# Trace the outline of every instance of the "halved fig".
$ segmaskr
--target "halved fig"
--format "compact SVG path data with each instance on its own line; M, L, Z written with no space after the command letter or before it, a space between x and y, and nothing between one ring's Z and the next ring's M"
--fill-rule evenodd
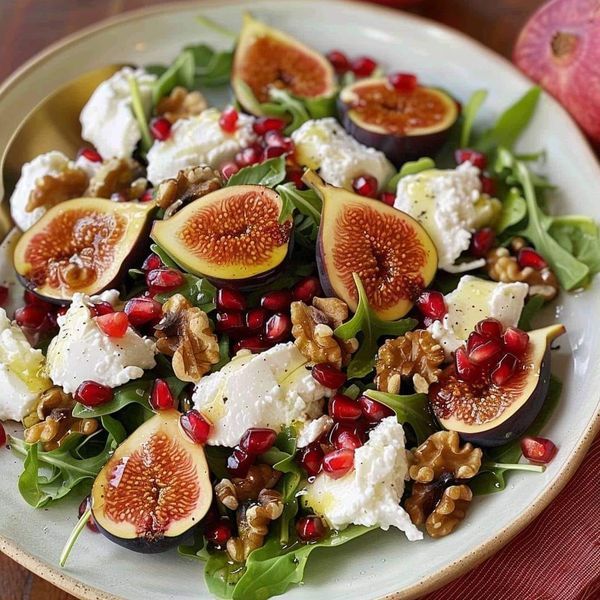
M234 56L231 81L233 90L238 101L246 111L259 116L264 114L259 105L270 100L269 91L271 87L283 89L297 97L308 100L319 100L329 97L333 100L336 89L336 77L332 66L322 55L283 32L265 25L246 13ZM322 115L313 114L315 118Z
M529 332L529 344L516 372L507 382L499 386L486 379L474 382L468 382L458 379L454 364L443 371L438 382L433 384L429 390L429 400L431 407L441 426L449 430L457 431L463 440L472 442L483 447L492 447L504 444L521 436L533 422L541 409L547 395L550 379L550 366L551 360L549 348L552 341L566 331L563 325L557 324Z
M314 171L306 171L302 180L317 192L323 201L323 206L317 248L317 262L321 284L326 294L337 296L345 301L353 311L357 308L358 296L353 274L358 274L364 286L370 306L379 317L385 320L395 320L405 315L423 290L432 281L437 269L437 253L433 242L421 225L409 215L391 207L380 201L360 196L344 189L327 185Z
M94 295L112 287L121 279L133 262L144 254L151 217L155 207L153 203L114 202L110 200L97 198L79 198L65 201L53 207L34 225L23 234L16 246L14 254L14 264L16 272L25 286L36 294L51 302L62 303L70 300L75 292Z
M212 489L207 462L202 445L196 444L181 430L179 422L180 413L175 410L166 410L158 413L140 427L118 447L113 455L98 475L92 488L91 503L92 515L101 532L112 541L131 550L144 553L157 553L181 543L206 514L212 502Z
M279 223L283 200L273 189L257 185L241 185L222 188L191 203L167 220L154 222L151 236L179 265L189 272L208 278L217 285L250 289L263 284L276 274L283 265L291 249L292 216Z
M381 150L397 167L407 161L437 153L447 138L450 129L457 119L459 114L457 102L443 91L435 88L420 86L411 91L398 91L384 78L361 80L346 87L341 91L338 101L338 107L343 125L350 134L362 143Z

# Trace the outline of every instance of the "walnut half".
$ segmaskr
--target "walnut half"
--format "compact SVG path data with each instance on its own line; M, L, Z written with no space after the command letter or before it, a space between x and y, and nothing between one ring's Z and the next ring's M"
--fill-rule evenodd
M156 202L161 208L166 209L172 206L177 202L182 205L222 188L222 180L219 172L208 166L199 166L180 170L175 178L168 179L161 182L156 191L155 198Z
M26 211L30 212L40 207L50 208L66 200L81 197L84 193L88 185L88 176L82 169L76 168L68 168L57 175L46 175L38 179L35 183L35 187L30 193L26 207Z
M162 98L158 103L156 107L156 113L160 116L164 116L169 122L174 123L180 119L198 115L207 108L208 104L203 95L198 91L194 91L190 92L185 88L181 86L176 86L169 95Z

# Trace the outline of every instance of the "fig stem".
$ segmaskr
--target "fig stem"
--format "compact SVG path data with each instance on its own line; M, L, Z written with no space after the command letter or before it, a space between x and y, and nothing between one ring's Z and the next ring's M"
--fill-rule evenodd
M65 565L69 555L78 538L91 516L91 508L88 508L82 515L72 531L64 546L60 556L59 563L62 569Z
M145 152L149 150L153 143L153 139L149 128L147 119L142 100L138 83L134 76L129 77L129 82L131 97L131 105L140 129L142 138L142 147Z
M541 473L545 471L545 465L540 465L517 463L506 463L488 462L484 462L482 467L497 469L514 470L518 470L536 472Z

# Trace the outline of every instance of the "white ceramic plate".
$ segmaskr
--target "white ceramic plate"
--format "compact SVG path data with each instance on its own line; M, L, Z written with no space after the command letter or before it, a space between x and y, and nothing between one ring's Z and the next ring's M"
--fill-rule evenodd
M464 101L473 90L484 87L490 91L483 118L492 117L523 93L530 84L508 62L455 32L399 12L330 0L270 0L249 3L214 0L204 3L170 5L117 18L62 41L23 67L0 91L0 148L4 147L12 132L11 124L17 124L34 105L52 90L87 70L109 63L132 62L142 64L170 61L184 44L202 41L226 48L229 41L201 28L193 18L201 13L237 31L243 9L251 8L258 17L288 31L322 51L338 47L353 55L368 54L393 69L417 72L423 81L447 88ZM573 473L599 425L600 349L600 284L597 280L592 288L581 294L563 295L554 313L569 328L554 356L554 370L565 382L561 404L544 433L558 444L560 451L544 474L513 474L506 492L477 499L463 524L449 538L408 543L399 532L373 533L339 549L316 551L306 572L306 584L287 593L290 599L366 600L385 596L412 597L433 589L471 567L497 549L535 517ZM119 598L153 600L171 598L180 600L208 598L200 564L179 558L175 552L155 556L134 554L87 532L79 540L65 571L57 569L59 552L77 518L75 499L46 510L34 511L20 499L16 484L22 461L3 451L0 456L0 548L39 574L81 598ZM546 170L561 190L555 201L560 212L581 212L600 219L600 173L596 160L570 118L553 99L544 97L534 120L521 142L522 149L547 149ZM540 320L549 321L554 315L546 313Z

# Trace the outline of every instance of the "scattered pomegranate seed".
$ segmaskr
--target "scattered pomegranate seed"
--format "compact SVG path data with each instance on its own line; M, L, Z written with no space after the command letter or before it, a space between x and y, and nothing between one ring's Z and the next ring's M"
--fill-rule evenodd
M353 421L359 419L362 415L361 405L351 398L341 393L336 393L329 401L329 414L335 421Z
M239 167L235 162L229 162L221 167L221 174L225 180L227 180L241 169Z
M228 107L222 111L219 120L219 124L222 130L228 133L234 133L236 130L237 122L239 117L238 113L236 109L232 107Z
M215 327L218 332L223 332L228 333L237 330L242 330L245 326L244 318L241 312L235 311L229 311L225 312L218 312L216 316L216 323Z
M361 408L363 414L366 420L371 423L376 423L389 416L394 415L394 411L385 405L362 394L357 400Z
M153 385L150 398L150 404L155 411L167 410L175 408L175 400L168 384L164 379L156 379Z
M494 318L488 318L478 322L475 328L475 331L488 338L495 338L499 339L502 335L503 327L502 323L498 320Z
M180 424L183 430L186 434L194 443L201 444L205 444L210 434L212 423L198 411L195 409L191 409L180 416Z
M274 430L267 428L250 428L245 432L240 441L239 446L241 450L250 454L259 455L267 451L272 447L276 440L277 434Z
M245 148L239 152L235 156L235 163L240 167L245 167L260 163L263 158L263 149L259 146L251 146Z
M342 477L352 469L354 465L354 450L347 448L334 450L326 454L323 459L323 470L330 478L337 479Z
M9 295L9 288L6 286L0 286L0 307L2 307L6 305Z
M377 62L371 58L366 56L361 56L352 61L351 66L351 70L357 77L361 78L368 77L374 72L377 67Z
M382 192L379 196L379 200L388 205L389 206L393 206L395 202L396 198L396 195L392 192Z
M337 74L343 74L350 70L351 64L346 54L341 51L337 50L331 50L326 56L329 61L332 65Z
M480 175L481 188L481 192L490 196L495 196L497 190L496 181L492 178L486 175Z
M262 308L251 308L246 314L246 318L245 322L248 329L254 331L261 330L264 326L266 322L268 314L266 310Z
M264 151L262 156L262 160L266 160L280 156L286 153L285 147L280 146L268 146Z
M84 147L79 149L77 153L76 158L82 157L91 162L103 162L102 156L94 149Z
M472 331L469 335L466 346L467 350L467 355L472 351L478 346L484 343L488 338L476 331Z
M86 511L91 508L91 500L89 494L80 504L78 510L78 515L80 519ZM99 533L99 530L95 520L90 512L89 518L85 526L90 530L95 533Z
M517 258L518 263L521 268L530 267L536 270L541 270L547 267L547 263L541 255L532 248L528 247L524 247L519 250Z
M19 326L28 328L34 330L46 329L48 325L48 311L46 307L35 304L30 304L16 309L14 317L16 322Z
M526 332L514 327L508 327L505 331L502 337L505 349L509 352L518 356L521 356L526 351L529 341L529 336Z
M484 228L475 232L471 238L470 247L470 253L477 258L484 258L487 254L496 244L496 236L494 230L491 228Z
M495 385L500 387L509 381L515 373L519 362L515 356L507 352L500 360L496 368L491 373L490 378Z
M79 385L74 394L74 399L88 408L103 405L109 402L113 399L113 390L107 386L88 380L86 380Z
M312 367L312 376L315 380L326 388L335 389L340 388L345 383L347 378L345 373L336 368L332 365L327 363L318 363Z
M162 261L158 255L152 253L145 259L143 264L141 270L147 273L147 272L155 270L163 267Z
M438 291L429 290L422 292L416 302L416 305L421 314L434 320L441 320L446 315L447 311L443 294Z
M274 131L272 130L280 131L285 127L286 123L283 119L272 117L259 117L253 124L253 131L258 135L263 136L269 131Z
M339 429L336 433L332 438L335 448L340 449L344 448L354 450L362 446L363 444L362 440L356 432L344 429Z
M502 345L499 339L491 338L492 339L487 339L482 343L476 346L469 352L468 357L470 362L476 365L481 365L489 363L497 357L502 351Z
M369 175L365 175L355 178L352 182L352 187L356 193L362 196L373 198L377 196L378 183L376 179Z
M306 188L306 186L302 180L303 171L299 169L289 168L287 170L287 179L291 181L298 190L302 190Z
M126 313L122 312L115 312L97 317L95 319L98 326L104 334L112 338L121 338L125 336L129 326L129 321Z
M157 322L162 316L162 305L153 299L138 297L130 300L125 304L124 311L128 316L130 324L135 327L140 327L149 323Z
M115 311L114 307L109 302L103 301L99 301L89 305L89 310L93 317L97 317L102 316L113 314Z
M246 309L247 305L244 295L240 291L224 288L222 288L217 291L216 300L217 308L220 310L233 310L242 311Z
M48 311L54 310L55 305L44 300L31 291L26 289L23 294L24 303L28 305L31 304L36 305L44 308Z
M314 516L306 516L299 519L296 524L296 529L299 539L305 542L310 542L317 541L323 538L327 532L327 530L321 518L313 515Z
M417 88L418 84L418 80L416 75L409 73L393 73L388 76L388 80L390 84L394 89L400 93L409 93L413 91Z
M144 191L144 192L140 198L139 201L144 203L146 202L150 202L154 200L154 190L153 188L149 188Z
M454 359L457 376L464 381L469 382L474 382L481 378L481 370L475 365L470 362L467 354L467 350L462 346L455 351Z
M65 305L61 306L60 306L57 311L57 316L64 316L68 310L69 307Z
M285 152L291 152L294 150L294 146L293 142L290 137L286 137L279 131L268 131L264 138L266 145L269 147L283 148Z
M150 130L154 138L160 141L166 141L170 137L171 133L172 124L169 120L163 117L158 117L151 120L150 125Z
M310 477L316 476L321 471L324 454L320 444L315 442L309 445L301 451L299 460L301 465Z
M0 446L5 446L7 439L6 433L3 425L0 422Z
M175 269L164 267L163 268L155 269L147 273L146 278L146 283L149 289L153 293L161 293L174 290L180 287L185 283L185 279L182 273Z
M315 296L318 296L323 292L320 283L319 278L315 276L309 276L304 278L294 285L292 292L293 299L309 304Z
M230 475L234 477L246 477L249 469L254 463L255 459L255 455L249 454L244 451L240 448L236 447L228 458L226 466Z
M288 290L278 290L276 291L272 291L265 294L261 297L260 304L262 307L270 311L279 312L287 311L289 309L292 299L292 293Z
M223 548L226 546L227 542L232 536L232 527L229 518L225 517L220 517L219 519L204 526L204 535L208 541L218 548Z
M542 464L548 464L553 458L557 451L556 445L549 439L541 437L524 437L521 441L521 449L524 456L529 461Z
M265 326L265 338L272 342L278 342L284 340L290 335L292 328L292 324L290 316L284 313L276 313L269 318Z
M244 349L250 350L253 353L258 353L263 351L272 345L261 336L249 336L251 337L246 337L239 340L234 344L233 349L234 353L237 353L239 350Z
M487 164L487 157L483 153L470 149L457 149L454 155L456 163L460 164L464 163L468 161L474 166L482 170L486 168Z

